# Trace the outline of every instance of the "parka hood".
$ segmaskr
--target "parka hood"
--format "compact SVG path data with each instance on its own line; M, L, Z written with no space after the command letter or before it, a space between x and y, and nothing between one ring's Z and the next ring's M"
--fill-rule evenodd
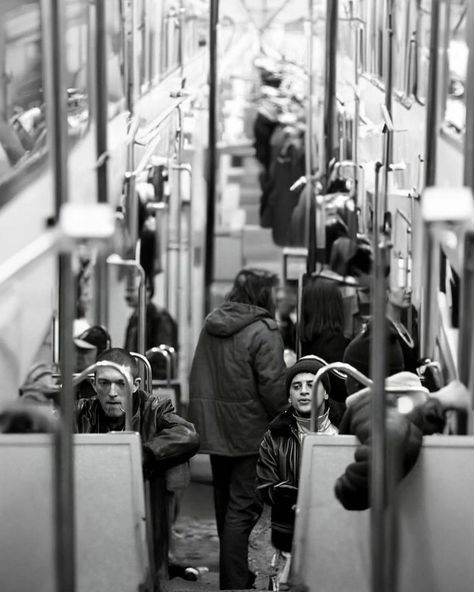
M235 302L226 302L221 306L212 311L207 317L204 325L206 330L214 336L225 337L235 334L242 329L258 320L264 320L272 321L276 324L267 310L257 306Z

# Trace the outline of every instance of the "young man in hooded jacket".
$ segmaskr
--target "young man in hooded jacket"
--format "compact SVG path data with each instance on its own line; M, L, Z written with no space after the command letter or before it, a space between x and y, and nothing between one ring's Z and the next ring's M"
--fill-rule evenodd
M249 589L256 578L248 569L248 538L261 513L262 507L255 494L256 466L260 442L271 420L286 407L284 347L274 316L275 307L274 294L278 277L266 271L246 268L238 274L224 304L210 313L207 317L196 348L190 376L190 398L189 415L200 435L202 452L210 455L213 478L215 511L220 545L220 589Z

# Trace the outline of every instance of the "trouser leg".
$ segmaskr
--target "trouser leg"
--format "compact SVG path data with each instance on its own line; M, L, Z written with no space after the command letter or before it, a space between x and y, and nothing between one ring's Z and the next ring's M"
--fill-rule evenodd
M213 483L214 505L218 535L220 540L223 532L229 497L229 493L232 470L231 458L217 455L210 455L211 468L213 479Z
M232 471L227 508L223 530L220 539L220 589L245 589L249 587L248 551L248 541L250 533L261 515L262 507L258 501L255 492L257 455L244 457L228 458L227 463L232 466Z

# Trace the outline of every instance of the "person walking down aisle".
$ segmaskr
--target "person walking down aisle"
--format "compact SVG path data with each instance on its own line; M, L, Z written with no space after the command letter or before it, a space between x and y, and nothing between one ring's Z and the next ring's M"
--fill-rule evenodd
M275 318L275 292L278 281L276 276L264 270L244 269L236 276L233 286L224 303L208 315L197 345L190 374L190 396L189 415L201 437L201 452L209 454L213 478L215 511L220 547L220 589L250 589L256 577L248 568L248 538L262 511L262 505L257 499L255 490L256 468L259 446L268 425L287 405L283 343Z

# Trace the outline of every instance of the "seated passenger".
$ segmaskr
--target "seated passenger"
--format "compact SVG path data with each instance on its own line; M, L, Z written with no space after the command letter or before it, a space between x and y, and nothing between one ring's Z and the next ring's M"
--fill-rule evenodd
M53 368L51 364L42 362L33 365L27 375L24 382L19 389L19 394L25 401L37 403L47 403L52 406L57 405L61 386L58 384L58 380L53 377Z
M349 342L344 333L344 313L342 296L338 285L333 281L319 277L312 277L304 284L302 300L302 323L301 338L302 354L307 355L311 354L323 358L327 363L338 362L342 361L345 349ZM343 403L347 395L344 381L331 373L329 377L331 385L331 399ZM341 417L345 407L341 405Z
M111 339L109 334L104 327L97 325L88 328L79 335L74 340L76 358L75 363L75 372L80 373L95 362L97 358L102 352L111 347ZM77 398L83 398L95 396L95 391L89 379L85 378L81 383L76 386L76 394Z
M262 501L271 506L271 540L274 547L280 552L291 553L299 477L301 443L304 435L310 431L310 419L312 403L311 395L314 377L323 364L313 356L306 356L299 359L286 373L286 390L289 396L290 407L275 418L271 423L260 446L257 468L257 492ZM331 387L328 376L326 374L319 386L315 403L317 407L317 433L332 435L338 434L337 428L329 420L326 404Z
M9 434L48 433L53 433L57 431L58 427L58 417L50 411L51 409L43 405L38 405L38 402L33 402L25 400L21 400L4 407L0 410L0 433Z
M152 301L154 290L152 283L147 283L146 288L146 320L145 343L146 350L163 344L173 347L177 352L178 346L178 330L177 323L166 309L159 307ZM126 297L126 301L128 305L135 308L127 323L124 347L128 351L136 352L138 344L138 289L132 286L127 290ZM154 379L166 379L166 360L161 356L156 355L150 358L150 362L152 369L152 374Z
M132 388L132 409L131 428L141 434L143 447L145 475L160 474L169 468L184 462L196 453L199 447L199 438L192 424L176 414L169 399L160 400L139 390L140 382L136 361L127 351L120 348L113 348L102 352L97 361L111 361L123 367ZM99 367L96 372L93 385L98 397L78 400L76 411L76 431L80 433L104 433L112 431L123 431L125 427L125 416L127 389L123 376L115 368Z
M423 434L432 434L443 430L445 423L445 412L450 409L460 410L467 409L468 399L467 391L461 383L453 382L428 398L428 391L422 386L418 377L412 373L399 371L404 359L397 338L389 332L387 354L387 374L386 385L406 388L408 392L389 397L387 413L386 431L388 453L392 459L398 459L395 468L394 482L398 483L414 467L421 448ZM368 388L360 390L362 386L352 378L347 377L346 386L349 396L346 401L347 408L340 425L340 434L351 434L356 436L360 442L354 455L355 461L348 465L343 475L337 479L335 486L335 496L347 510L364 510L370 508L370 485L369 481L371 434L371 392ZM344 361L368 376L370 340L367 332L354 340L346 350ZM404 395L411 403L412 410L405 414L398 412L397 399Z

